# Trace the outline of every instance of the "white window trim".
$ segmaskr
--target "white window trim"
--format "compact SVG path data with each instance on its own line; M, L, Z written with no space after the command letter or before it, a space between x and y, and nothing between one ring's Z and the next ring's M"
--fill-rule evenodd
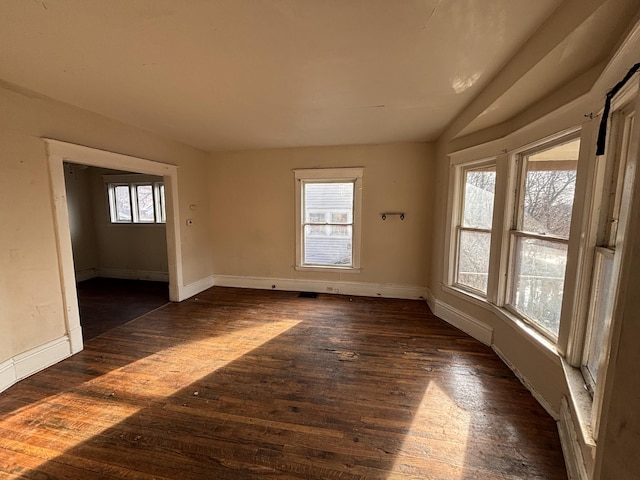
M630 134L637 136L640 129L640 100L639 89L640 75L636 74L634 79L626 84L612 101L609 119L607 150L603 156L597 158L592 150L589 158L596 161L588 164L586 175L587 207L581 227L584 239L581 245L581 254L578 260L575 304L570 313L575 320L568 327L566 346L567 361L576 371L585 386L588 382L581 370L589 328L589 314L591 306L591 288L593 279L595 251L604 239L600 238L602 225L601 209L607 206L602 197L603 182L610 180L605 174L606 162L610 155L615 155L620 152L611 150L611 144L616 134L612 121L621 110L632 107L635 109L635 125ZM608 334L603 346L597 382L590 403L583 401L582 409L590 409L581 413L581 421L585 422L595 441L598 437L601 410L604 398L604 391L609 363L616 360L610 358L611 345L615 338L616 326L620 314L617 310L617 299L624 259L624 252L627 247L626 234L627 226L630 220L627 210L636 193L630 184L633 180L632 176L625 175L625 186L621 192L625 206L620 212L613 269L613 276L617 279L614 297L614 309ZM632 153L627 159L627 172L636 170L634 165L630 167L630 163L635 164L637 160Z
M454 179L455 185L453 189L453 215L451 223L451 236L450 240L452 247L449 251L448 268L444 270L447 274L446 284L450 287L464 291L472 296L476 296L483 299L488 297L492 289L491 285L493 248L496 216L495 213L496 209L495 200L497 197L497 189L494 193L494 208L492 226L490 230L482 229L462 228L462 219L464 204L464 174L466 171L484 167L495 167L497 176L498 169L496 156L473 160L462 163L452 163ZM459 253L459 231L464 229L468 231L473 230L485 231L491 233L491 242L487 288L487 293L482 292L457 282L456 277Z
M361 260L360 256L361 244L362 187L364 170L362 167L351 167L347 168L294 169L295 185L295 227L296 237L295 270L302 271L324 271L357 272L361 271ZM353 238L352 243L352 265L343 266L305 265L303 261L304 257L303 233L302 229L303 217L303 183L308 182L354 182Z
M140 174L118 174L114 175L102 175L107 197L107 206L110 225L115 226L121 225L134 226L158 226L163 227L166 223L166 205L161 205L159 188L165 183L155 176ZM154 209L154 219L147 221L139 220L139 213L137 191L138 186L151 186L153 195ZM131 212L131 220L126 221L122 220L117 220L115 213L116 212L114 188L118 186L124 186L128 187ZM164 216L163 213L162 208L164 208Z
M550 234L540 234L524 231L520 225L519 219L522 214L521 198L524 193L525 177L525 164L524 157L537 153L574 140L580 140L582 146L584 142L581 133L581 128L561 132L549 138L539 140L513 152L511 156L512 171L510 188L512 195L510 212L510 225L506 234L506 249L508 253L503 291L503 307L538 333L546 338L554 344L558 343L562 326L563 315L568 289L564 288L562 303L560 311L560 321L559 332L557 337L536 322L517 310L515 306L511 304L514 285L515 259L515 247L517 237L536 239L556 243L565 244L569 247L571 236L565 238ZM569 262L569 248L567 248L567 266ZM574 206L573 211L575 211L575 201L578 191L574 195ZM565 270L564 282L566 287L567 274ZM571 227L575 224L572 218Z

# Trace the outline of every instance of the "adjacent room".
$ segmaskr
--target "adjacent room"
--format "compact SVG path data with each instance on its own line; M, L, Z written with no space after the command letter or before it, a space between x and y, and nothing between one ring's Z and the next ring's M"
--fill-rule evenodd
M0 3L0 217L5 225L0 240L0 477L22 479L38 478L519 479L623 480L640 478L640 321L640 200L637 167L640 150L640 5L637 0L346 0L342 1L254 0L189 1L7 0Z

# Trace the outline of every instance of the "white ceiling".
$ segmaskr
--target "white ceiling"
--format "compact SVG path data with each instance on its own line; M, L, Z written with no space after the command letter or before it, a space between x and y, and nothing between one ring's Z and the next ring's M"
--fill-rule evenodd
M465 0L4 0L0 1L0 79L62 101L209 151L217 150L435 140L452 121L517 55L527 40L562 7L580 9L582 3L602 5L571 35L559 35L558 46L537 62L466 128L464 134L503 121L606 57L629 19L630 8L638 9L636 0Z

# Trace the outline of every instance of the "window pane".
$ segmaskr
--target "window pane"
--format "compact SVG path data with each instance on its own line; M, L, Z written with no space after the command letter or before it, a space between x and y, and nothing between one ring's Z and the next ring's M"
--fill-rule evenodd
M576 172L580 141L575 140L532 155L527 157L522 224L522 230L535 233L555 235L568 238L569 234L573 202L575 190Z
M494 203L496 170L494 166L470 170L465 170L463 221L462 223L464 227L476 228L491 229L492 225L493 207Z
M128 185L120 185L114 187L115 210L115 222L131 222L131 209L129 187Z
M491 234L488 232L480 232L460 230L459 235L459 256L457 266L456 282L460 284L482 292L486 294L487 287Z
M613 281L613 263L614 255L607 255L598 250L596 252L594 273L595 281L593 287L594 288L589 321L589 325L591 329L587 351L586 366L592 379L593 384L597 382L598 369L606 338L604 338L610 327L613 304L613 294L614 288Z
M331 223L345 224L350 223L351 223L350 218L349 212L332 212L331 217Z
M567 246L563 243L520 237L516 238L516 248L514 284L512 295L512 305L521 313L557 338L563 292L567 252Z
M352 265L352 225L338 226L330 226L304 225L304 263L311 265ZM321 234L315 229L322 229Z
M138 213L138 221L143 222L154 222L154 205L153 190L151 185L137 185L136 189Z
M350 183L305 183L304 190L305 223L320 223L324 225L305 225L303 233L304 251L304 264L311 265L352 265L352 243L353 227L351 223L353 216L353 206L354 184ZM333 223L345 225L325 225L325 223Z
M326 212L315 212L307 210L307 218L308 216L307 222L314 223L326 223Z
M160 183L158 186L159 203L158 208L159 218L159 222L164 223L166 222L165 198L165 191L164 184Z
M318 218L322 215L322 222L326 222L330 218L333 212L339 213L343 213L347 212L348 217L352 218L353 205L354 183L306 183L304 195L305 209L305 222L319 221L311 218Z

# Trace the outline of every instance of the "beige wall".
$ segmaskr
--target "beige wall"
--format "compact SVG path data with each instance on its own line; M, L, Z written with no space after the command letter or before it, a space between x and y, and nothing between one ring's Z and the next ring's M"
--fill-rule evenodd
M393 284L426 287L428 279L431 239L432 191L435 185L432 145L423 143L283 149L211 154L209 177L211 192L212 253L216 275L235 275L239 276ZM364 167L363 190L361 273L320 273L295 271L294 168ZM393 216L383 222L379 214L386 211L401 211L407 213L404 222Z
M42 136L153 160L179 165L179 213L181 218L187 218L190 204L198 204L198 219L191 228L181 224L183 284L189 284L212 274L208 207L209 202L205 163L206 155L199 151L85 111L41 97L8 85L0 84L0 217L4 230L0 238L0 357L0 362L62 336L65 329L46 150Z
M92 212L97 243L98 268L101 273L107 276L144 279L157 279L162 276L153 274L168 274L168 267L166 233L166 224L112 224L110 220L105 187L103 176L118 173L110 170L95 168L91 168L91 190L93 211ZM162 181L162 177L145 176L145 181Z
M73 250L73 255L76 278L80 275L92 275L98 270L98 257L97 242L94 222L93 203L91 191L90 168L74 164L65 164L64 170L70 230Z

